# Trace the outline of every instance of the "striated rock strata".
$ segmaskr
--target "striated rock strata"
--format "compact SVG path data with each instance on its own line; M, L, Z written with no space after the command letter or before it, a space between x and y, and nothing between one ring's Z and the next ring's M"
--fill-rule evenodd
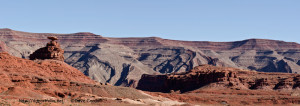
M204 87L223 89L231 88L232 89L255 90L259 89L270 90L289 90L300 89L300 75L296 74L278 73L270 73L258 72L233 68L229 68L217 67L209 65L202 65L198 66L187 72L175 73L164 75L150 75L144 74L138 84L137 89L149 91L160 92L170 92L171 90L176 91L185 92L190 91Z

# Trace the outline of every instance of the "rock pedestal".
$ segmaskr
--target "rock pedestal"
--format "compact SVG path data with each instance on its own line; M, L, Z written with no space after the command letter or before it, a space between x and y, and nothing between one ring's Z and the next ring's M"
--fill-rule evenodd
M32 54L29 56L30 60L41 59L52 59L57 60L64 61L64 55L63 57L64 51L64 50L60 48L60 44L55 40L59 40L55 37L49 37L47 38L51 40L49 43L47 43L46 47L41 48L37 50Z

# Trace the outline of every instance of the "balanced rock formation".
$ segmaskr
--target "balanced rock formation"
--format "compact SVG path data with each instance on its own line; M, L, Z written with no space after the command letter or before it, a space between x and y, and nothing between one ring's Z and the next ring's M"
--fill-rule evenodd
M60 48L60 44L55 40L59 40L58 39L57 37L49 37L47 38L51 40L49 43L47 43L46 47L41 48L37 50L32 54L29 56L30 60L41 59L52 59L57 60L64 61L64 55L63 57L64 51L64 50Z

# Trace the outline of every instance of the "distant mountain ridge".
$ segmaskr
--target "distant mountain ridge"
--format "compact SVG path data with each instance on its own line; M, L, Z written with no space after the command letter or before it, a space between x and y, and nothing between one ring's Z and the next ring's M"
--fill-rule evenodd
M65 62L75 67L91 78L101 82L108 82L117 85L135 87L142 74L160 74L175 72L182 72L190 70L194 67L203 64L207 64L245 69L255 70L265 72L275 72L298 73L300 72L300 44L293 42L288 42L264 39L249 39L241 41L229 42L190 41L183 41L164 39L156 37L132 38L110 38L86 32L70 34L35 33L31 33L11 30L12 29L0 29L0 51L5 51L17 57L28 58L29 54L30 54L37 49L44 46L43 42L47 42L47 36L56 36L65 52Z

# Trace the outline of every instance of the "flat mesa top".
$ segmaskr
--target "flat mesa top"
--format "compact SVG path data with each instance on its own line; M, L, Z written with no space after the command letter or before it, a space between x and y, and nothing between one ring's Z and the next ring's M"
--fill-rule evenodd
M49 37L47 37L48 39L53 40L58 40L58 38L53 36Z

